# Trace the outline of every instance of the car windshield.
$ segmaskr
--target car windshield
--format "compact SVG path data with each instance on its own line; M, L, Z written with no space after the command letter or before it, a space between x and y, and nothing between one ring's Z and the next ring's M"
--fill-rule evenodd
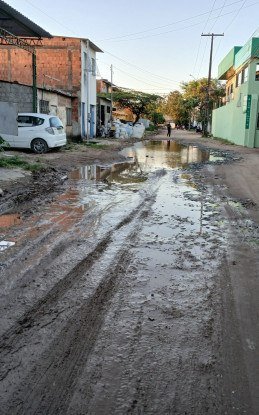
M50 123L50 127L60 128L64 128L63 127L62 123L58 117L51 117L49 121Z

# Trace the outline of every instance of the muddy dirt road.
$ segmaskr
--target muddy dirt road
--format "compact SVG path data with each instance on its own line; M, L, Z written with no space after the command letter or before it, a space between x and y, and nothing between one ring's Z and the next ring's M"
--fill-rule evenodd
M118 163L82 165L72 171L62 186L62 191L38 209L19 212L19 208L2 214L1 242L0 263L1 276L0 377L1 414L60 414L93 415L120 414L243 414L256 415L258 406L258 292L258 255L259 237L256 202L252 196L234 195L224 176L236 165L243 165L239 154L223 149L215 151L165 140L163 134L154 141L148 140L123 150ZM179 135L178 139L187 142L192 137Z

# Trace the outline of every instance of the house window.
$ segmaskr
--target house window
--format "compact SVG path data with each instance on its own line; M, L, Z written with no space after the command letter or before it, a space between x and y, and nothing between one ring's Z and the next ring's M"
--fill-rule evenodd
M231 84L230 87L230 98L233 99L233 84Z
M259 129L259 112L257 115L257 129Z
M236 87L239 87L241 83L242 74L243 73L239 72L236 77Z
M94 58L92 58L92 75L95 76L96 76L96 62Z
M242 83L247 82L248 78L248 67L247 67L243 69L242 74Z
M107 113L110 113L110 106L107 106Z
M49 101L44 100L40 100L39 103L39 105L40 113L47 114L49 114Z
M71 126L72 124L72 109L68 107L66 107L66 124L67 126Z
M257 63L256 66L255 80L258 81L259 81L259 63Z

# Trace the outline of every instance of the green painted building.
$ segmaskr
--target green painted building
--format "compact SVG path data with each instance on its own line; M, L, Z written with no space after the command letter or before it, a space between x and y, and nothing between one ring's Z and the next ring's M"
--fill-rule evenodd
M236 144L248 147L259 147L259 37L252 37L243 47L239 46L235 46L225 57L218 66L218 80L226 80L226 96L222 103L222 106L213 110L212 119L212 136L226 139Z

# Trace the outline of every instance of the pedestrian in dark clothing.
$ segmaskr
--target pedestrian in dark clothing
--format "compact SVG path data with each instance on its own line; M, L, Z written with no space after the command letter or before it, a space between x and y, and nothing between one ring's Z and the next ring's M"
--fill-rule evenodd
M171 135L171 125L169 122L167 125L167 137L170 137Z

